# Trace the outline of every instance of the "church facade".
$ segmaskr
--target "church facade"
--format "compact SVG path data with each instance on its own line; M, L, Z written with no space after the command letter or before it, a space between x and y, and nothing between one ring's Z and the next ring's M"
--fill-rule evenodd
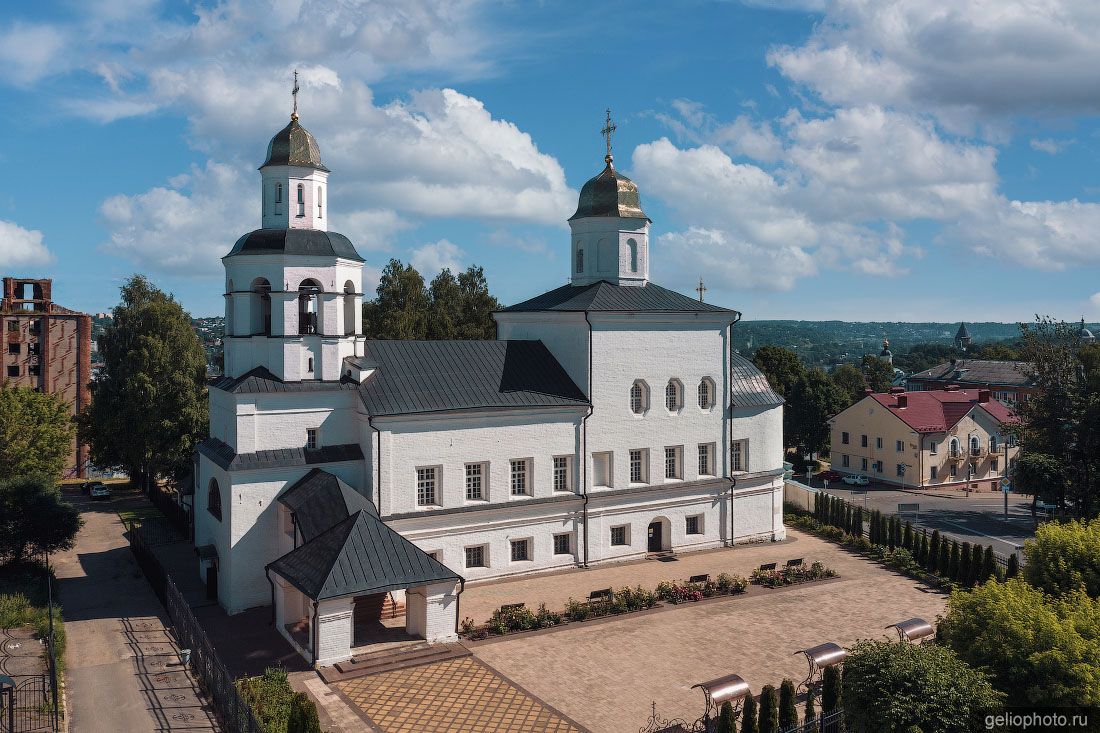
M224 258L226 315L225 375L210 385L210 437L200 445L196 461L195 540L201 578L228 613L272 604L277 628L314 664L328 664L347 658L383 609L405 605L407 632L431 641L453 640L457 631L459 595L467 583L782 537L782 402L759 372L731 348L731 330L741 315L650 283L649 222L634 183L616 170L609 150L603 171L584 185L571 225L569 284L495 312L496 341L377 341L362 336L363 261L348 238L327 229L328 175L315 140L294 117L272 140L261 172L262 228L242 236Z

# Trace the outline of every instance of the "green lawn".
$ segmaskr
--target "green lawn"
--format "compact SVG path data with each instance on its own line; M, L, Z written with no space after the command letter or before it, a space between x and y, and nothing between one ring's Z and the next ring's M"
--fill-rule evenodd
M45 637L49 628L48 594L44 568L40 565L31 563L0 565L0 628L14 628L26 625L33 626L38 637ZM61 608L56 597L57 585L54 581L54 619L55 639L59 660L64 651L65 637Z
M165 516L160 510L154 507L138 507L127 509L119 509L117 513L124 524L131 521L139 522L144 519L151 518L161 518Z

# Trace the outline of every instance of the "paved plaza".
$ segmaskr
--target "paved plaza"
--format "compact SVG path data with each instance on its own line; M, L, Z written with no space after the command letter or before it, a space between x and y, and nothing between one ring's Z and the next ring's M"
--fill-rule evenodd
M479 613L501 598L559 606L562 594L580 597L587 588L641 584L652 588L658 580L700 573L734 572L746 575L758 564L803 556L808 563L818 559L841 574L838 580L678 606L669 610L572 626L545 633L509 636L472 646L475 655L542 700L593 731L635 733L645 722L654 701L661 716L694 719L702 712L702 693L691 685L731 673L741 674L756 694L764 684L778 685L785 676L799 681L806 676L806 664L797 651L829 640L847 646L859 639L887 636L886 625L915 616L933 620L943 611L947 597L815 537L787 529L792 541L685 555L674 564L649 561L470 588L463 594L463 615Z

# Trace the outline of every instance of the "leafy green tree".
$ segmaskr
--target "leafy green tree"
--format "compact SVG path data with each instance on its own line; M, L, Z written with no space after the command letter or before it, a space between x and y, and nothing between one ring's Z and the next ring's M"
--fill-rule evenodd
M788 445L797 449L799 456L824 451L829 445L830 429L828 419L846 407L845 395L830 379L822 369L814 368L803 372L788 389L783 415L785 440Z
M732 704L728 700L721 705L718 721L717 733L737 733L736 728L736 719Z
M795 384L805 374L806 369L802 361L793 351L780 347L767 345L759 347L755 352L751 361L763 372L772 387L777 393L786 398L791 392Z
M778 698L775 687L771 685L766 685L761 689L759 711L759 733L778 733Z
M1005 693L1014 703L1057 707L1100 705L1100 599L1090 598L1079 590L1060 597L1052 597L1017 578L1003 583L988 583L969 592L954 592L949 600L946 614L939 626L939 638L955 650L962 659L973 667L986 669L995 688Z
M846 722L851 733L904 733L915 725L924 733L953 733L971 730L976 712L1000 709L1004 698L994 688L984 673L969 666L950 649L938 644L913 645L908 643L862 640L850 649L844 665L843 694Z
M450 340L457 337L457 321L461 318L462 302L462 292L457 280L452 274L450 270L445 268L431 282L428 289L430 303L426 329L426 337L433 340Z
M0 477L13 477L38 475L56 479L61 475L67 458L74 453L73 439L75 435L75 426L68 405L58 396L11 384L0 381Z
M1024 567L1024 577L1033 586L1053 595L1060 596L1076 590L1083 591L1092 598L1100 597L1100 518L1089 521L1073 521L1065 523L1046 522L1040 525L1033 539L1025 542L1024 549L1027 561Z
M833 665L825 668L823 673L822 688L822 713L830 713L842 706L842 679L841 668L837 665Z
M895 354L894 364L908 372L920 372L959 356L955 348L951 345L935 343L914 344L904 353Z
M893 367L884 360L872 355L866 355L862 358L860 367L868 387L875 392L887 392L891 387L894 376Z
M383 270L376 293L377 297L370 308L364 307L364 331L370 338L404 340L427 339L430 307L430 298L421 275L414 267L405 265L396 259L391 259Z
M16 563L44 554L71 549L83 521L76 509L70 504L62 500L59 488L53 479L40 475L13 477L0 483L0 560Z
M796 704L796 689L793 681L789 679L784 679L779 690L779 705L778 722L780 730L787 730L798 724L798 714Z
M1031 452L1020 454L1012 467L1011 478L1014 491L1033 497L1032 513L1035 514L1035 503L1039 500L1064 506L1068 485L1068 479L1065 465L1060 459L1047 454Z
M460 339L475 340L479 339L484 340L495 338L496 328L491 314L502 307L499 301L490 293L483 268L479 266L471 266L457 276L461 295L461 306L460 317L456 325L456 337Z
M495 325L491 313L500 309L500 303L490 294L483 269L473 265L456 276L448 269L443 269L426 288L422 275L413 267L392 258L384 269L374 299L363 304L364 332L368 338L387 339L429 339L438 340L461 339L495 339Z
M759 733L757 713L757 704L755 699L750 695L746 697L742 710L742 720L741 733Z
M845 407L850 406L864 397L867 384L861 371L855 365L844 363L835 367L829 376L834 385L845 395Z
M179 476L189 471L196 445L208 434L208 406L205 381L206 363L203 347L192 327L190 317L172 296L163 292L137 274L121 287L122 302L113 309L113 318L97 342L105 365L104 376L91 384L91 403L78 417L78 433L89 446L92 462L98 466L122 468L140 485L148 486L159 476Z

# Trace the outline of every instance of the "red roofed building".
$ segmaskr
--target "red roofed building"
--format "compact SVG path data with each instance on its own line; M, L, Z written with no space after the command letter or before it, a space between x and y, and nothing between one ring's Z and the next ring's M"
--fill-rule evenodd
M832 469L844 474L862 474L874 481L910 488L952 487L993 490L999 490L999 483L1014 461L1018 450L1013 439L1004 432L1004 425L1016 422L1017 418L1005 404L993 398L989 389L961 389L955 384L936 391L906 391L898 387L890 392L869 394L831 419Z

